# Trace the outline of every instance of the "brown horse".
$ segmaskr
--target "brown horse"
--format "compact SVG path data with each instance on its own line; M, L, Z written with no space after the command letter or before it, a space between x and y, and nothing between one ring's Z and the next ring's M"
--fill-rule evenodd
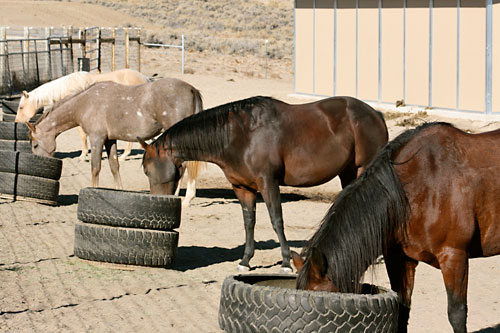
M291 272L290 251L284 233L279 185L304 187L322 184L339 175L344 187L365 170L388 139L387 129L382 115L363 102L349 97L335 97L308 104L292 105L267 97L254 97L213 108L187 118L168 129L151 146L140 140L145 150L143 161L144 171L149 178L151 193L172 194L179 178L178 170L182 162L191 160L212 162L220 166L231 184L242 207L246 236L244 255L239 265L240 270L249 270L249 262L254 254L254 233L257 191L261 193L280 243L283 260L281 269Z
M114 179L116 188L122 188L117 155L116 140L135 141L137 136L145 138L152 138L181 119L199 112L203 109L201 95L197 89L185 82L177 79L166 78L136 86L123 85L113 82L100 82L77 94L68 97L58 102L38 120L34 127L29 123L33 154L47 156L52 156L56 149L56 137L61 133L76 126L80 126L90 138L91 150L92 187L100 186L98 177L101 167L102 146L106 146L110 166ZM190 200L195 194L195 180L198 163L189 163L188 172L188 187L183 205L188 206Z
M380 255L384 257L392 288L399 293L401 300L399 319L399 331L406 332L417 262L422 261L441 270L448 298L448 318L455 332L466 332L468 268L468 258L495 256L500 254L500 178L500 130L477 134L468 134L445 123L431 123L403 133L385 147L367 171L353 183L342 191L326 215L320 227L304 247L305 262L297 253L293 254L294 263L299 271L297 282L297 288L346 292L358 292L360 279L365 271Z

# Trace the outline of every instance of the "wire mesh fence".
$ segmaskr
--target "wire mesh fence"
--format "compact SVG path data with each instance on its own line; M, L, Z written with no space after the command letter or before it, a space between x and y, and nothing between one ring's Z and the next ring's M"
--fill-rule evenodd
M132 28L108 28L92 27L83 29L63 28L30 28L26 27L14 28L0 27L0 97L17 95L24 90L29 91L47 82L80 70L97 71L107 72L122 68L131 68L140 70L140 29ZM81 65L87 64L86 69Z

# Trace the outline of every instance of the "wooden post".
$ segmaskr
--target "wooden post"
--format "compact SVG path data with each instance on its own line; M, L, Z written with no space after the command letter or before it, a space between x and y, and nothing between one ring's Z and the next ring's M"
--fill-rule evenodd
M45 37L47 40L46 46L47 56L46 60L47 76L49 81L52 81L52 71L51 52L50 39L52 31L52 27L46 27L45 30Z
M5 87L7 86L6 82L6 78L5 78L7 73L6 62L7 59L6 54L6 46L7 32L7 28L5 27L0 27L0 87Z
M101 72L101 29L99 26L98 30L97 41L97 69L100 74Z
M130 41L129 40L130 34L130 30L129 28L125 28L125 68L129 68L129 45Z
M113 27L112 30L112 37L111 54L111 71L115 71L115 51L116 33L116 27Z
M31 28L29 27L24 27L24 35L23 48L22 52L26 55L23 56L24 64L26 71L29 77L31 73L30 68L30 53L29 55L30 47L30 39L29 41L30 36L30 32Z
M137 69L140 73L141 69L141 43L140 39L141 35L141 29L139 28L140 29L136 29L137 45Z

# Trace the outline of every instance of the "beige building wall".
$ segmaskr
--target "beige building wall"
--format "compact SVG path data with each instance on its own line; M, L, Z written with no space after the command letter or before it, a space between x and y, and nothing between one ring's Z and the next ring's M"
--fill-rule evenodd
M295 15L296 23L295 42L296 46L295 53L296 60L295 75L295 88L297 92L308 94L313 94L313 77L314 73L313 68L314 65L313 52L314 19L313 0L296 0L296 6Z
M381 101L389 103L393 103L404 98L404 84L403 80L404 60L404 0L383 0L382 23L382 52L381 63L382 71L381 76L382 88Z
M359 24L358 27L358 98L365 100L369 100L374 101L378 100L378 45L379 41L378 30L378 0L359 0L358 19Z
M406 24L407 22L406 37L406 99L405 103L409 105L417 105L428 106L429 102L429 46L429 7L421 7L422 1L418 0L407 0Z
M356 9L352 5L353 1L349 0L338 0L337 19L337 87L336 91L338 96L356 96Z
M438 108L449 108L454 109L457 105L457 32L458 28L457 23L457 15L458 9L456 8L457 0L434 0L433 16L432 73L432 106Z
M496 113L500 113L500 0L493 0L493 25L492 58L492 111Z
M315 16L315 60L315 92L317 95L332 96L334 92L334 8L334 1L330 0L316 0L315 9L316 7Z
M486 52L485 54L486 40L486 11L484 5L481 7L477 7L477 0L461 0L460 19L461 23L460 30L460 68L459 109L479 111L485 112L485 66Z

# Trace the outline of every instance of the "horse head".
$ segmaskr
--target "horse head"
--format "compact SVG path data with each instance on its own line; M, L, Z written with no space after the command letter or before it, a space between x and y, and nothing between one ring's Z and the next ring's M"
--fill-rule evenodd
M29 92L23 91L23 96L21 97L15 120L15 122L26 122L30 120L36 113L37 109L34 104L33 98L30 98Z
M317 248L313 247L310 252L311 252L310 256L305 259L300 256L297 252L291 250L293 262L298 272L297 277L297 289L301 289L319 291L337 292L338 289L327 276L328 267L328 263L325 257Z
M173 195L176 189L183 172L183 168L182 161L173 158L171 150L158 150L151 144L147 144L142 138L137 137L138 141L145 151L143 156L143 160L142 164L144 172L149 180L151 194L156 194Z
M32 123L26 122L29 129L29 136L31 140L32 146L32 152L36 155L49 157L53 156L56 150L56 144L55 135L51 135L47 133L42 133L42 131L34 126Z

